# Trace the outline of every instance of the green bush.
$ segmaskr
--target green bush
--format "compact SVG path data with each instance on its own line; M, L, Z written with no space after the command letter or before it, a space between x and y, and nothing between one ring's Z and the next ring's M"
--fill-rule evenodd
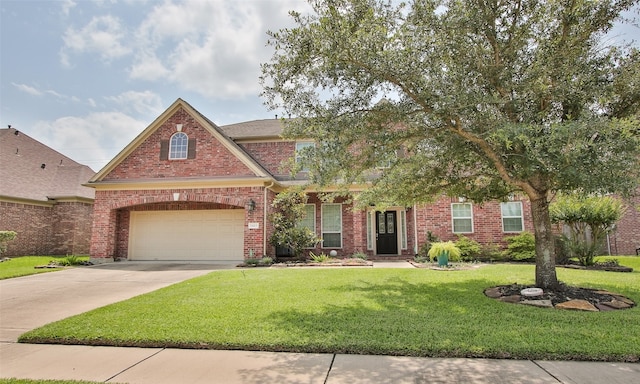
M507 243L507 248L504 252L504 255L510 259L516 261L531 261L535 260L535 239L533 234L525 231L515 236L506 237L505 240Z
M272 265L273 263L273 259L270 257L263 257L259 259L259 264L264 265Z
M363 260L367 260L368 257L367 254L361 251L356 251L352 256L352 258L355 258Z
M458 240L455 241L455 244L458 249L460 249L461 255L461 261L469 262L477 260L481 252L481 246L478 242L467 237L463 235L458 235Z
M315 262L320 263L329 261L331 259L330 256L329 256L324 253L317 255L312 252L309 252L309 255L312 261Z
M0 257L6 250L6 243L10 241L14 240L17 235L18 234L14 231L0 231Z

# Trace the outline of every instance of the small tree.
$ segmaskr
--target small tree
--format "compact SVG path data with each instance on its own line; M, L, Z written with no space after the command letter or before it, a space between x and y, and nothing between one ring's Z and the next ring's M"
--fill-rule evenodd
M15 231L0 231L0 256L5 252L7 247L6 243L9 241L14 240L17 234Z
M268 217L274 228L274 232L270 238L270 242L274 247L282 246L290 248L296 258L300 259L302 254L303 249L312 246L320 240L313 231L307 227L299 225L300 221L305 217L304 207L307 201L307 195L302 191L293 189L277 195L272 204L274 212Z
M619 200L611 197L586 196L577 194L559 196L557 200L550 207L551 222L564 224L570 233L564 238L572 257L577 257L581 265L589 266L594 264L594 258L602 248L607 234L624 213L624 206Z

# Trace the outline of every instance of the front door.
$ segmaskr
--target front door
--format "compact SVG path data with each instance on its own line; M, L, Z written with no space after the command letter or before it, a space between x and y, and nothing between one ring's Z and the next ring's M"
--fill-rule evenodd
M397 227L397 216L395 211L388 211L384 212L376 212L376 244L377 254L391 254L398 255Z

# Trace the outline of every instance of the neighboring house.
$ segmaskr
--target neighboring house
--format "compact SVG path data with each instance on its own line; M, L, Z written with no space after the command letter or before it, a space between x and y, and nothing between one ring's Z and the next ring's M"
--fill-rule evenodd
M17 232L16 239L9 242L5 256L88 254L91 232L94 190L83 185L95 174L89 167L80 164L13 128L0 128L0 230L11 230Z
M268 219L272 202L277 193L302 182L291 178L287 164L300 149L311 144L307 141L290 141L281 139L282 121L277 119L252 121L219 127L179 98L109 163L93 177L87 185L95 188L94 220L90 255L93 262L105 262L117 259L140 260L209 260L240 261L247 258L276 255L276 249L268 242L273 230ZM351 204L341 201L325 202L318 198L318 194L310 190L304 223L323 239L314 252L329 252L335 249L341 257L364 251L372 259L406 259L412 257L425 241L429 232L445 240L457 238L456 234L463 234L484 244L504 244L504 237L526 230L533 231L529 203L526 199L514 199L505 203L491 202L479 205L458 199L444 198L432 204L407 207L391 207L382 212L376 212L375 207L362 211L354 211Z

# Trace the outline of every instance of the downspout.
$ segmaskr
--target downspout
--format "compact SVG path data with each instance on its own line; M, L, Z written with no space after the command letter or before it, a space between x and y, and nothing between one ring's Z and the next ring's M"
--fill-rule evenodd
M268 202L267 190L271 189L275 183L273 180L270 185L265 187L264 189L263 204L263 251L262 255L264 256L266 255L267 241L266 234L267 236L267 200Z
M417 206L415 203L413 207L414 225L414 255L418 254L418 236L417 217Z

